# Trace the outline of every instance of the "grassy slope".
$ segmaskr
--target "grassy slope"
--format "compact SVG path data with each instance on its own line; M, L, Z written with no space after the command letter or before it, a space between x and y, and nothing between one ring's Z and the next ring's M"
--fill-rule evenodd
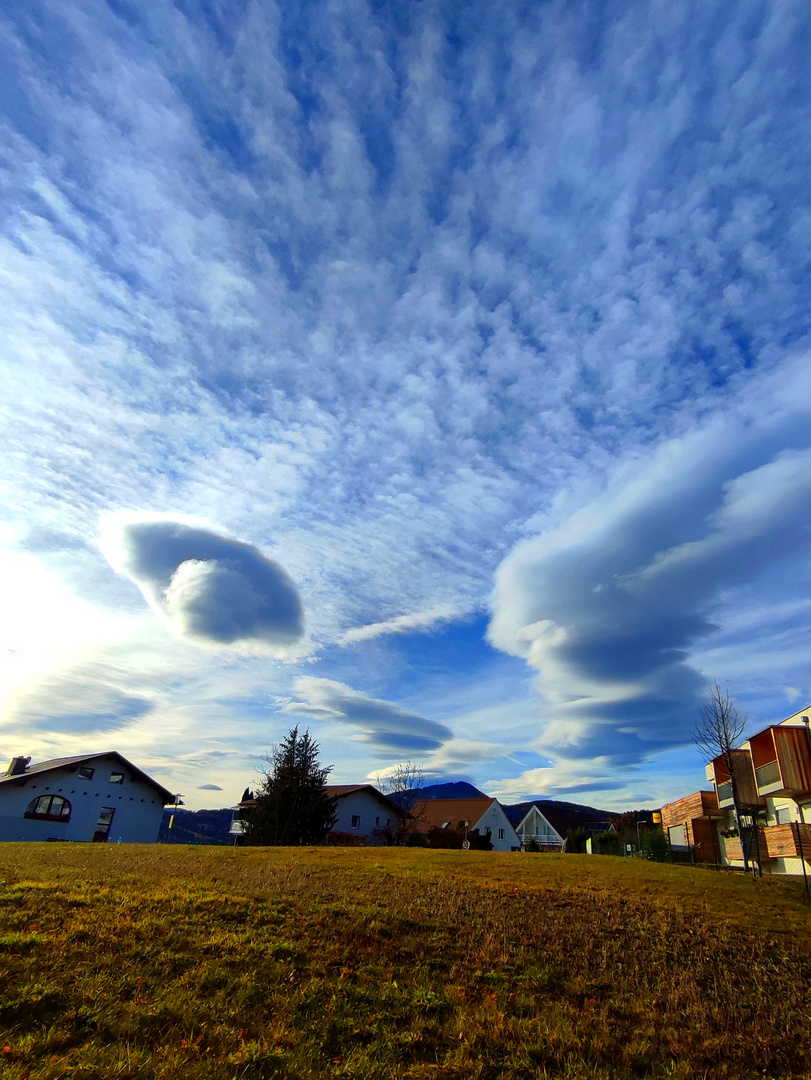
M808 1076L811 1057L811 914L795 881L744 878L602 857L350 849L248 849L0 844L0 974L0 1071L11 1080L75 1076L108 1078L525 1077L595 1078Z

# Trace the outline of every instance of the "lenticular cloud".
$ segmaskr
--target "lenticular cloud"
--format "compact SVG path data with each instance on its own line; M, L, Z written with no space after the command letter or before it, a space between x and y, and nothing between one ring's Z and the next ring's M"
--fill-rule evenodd
M249 646L282 656L303 634L302 606L297 590L285 571L250 545L183 522L167 520L136 520L111 517L104 523L102 549L112 566L135 582L147 600L179 636L204 644L219 646Z

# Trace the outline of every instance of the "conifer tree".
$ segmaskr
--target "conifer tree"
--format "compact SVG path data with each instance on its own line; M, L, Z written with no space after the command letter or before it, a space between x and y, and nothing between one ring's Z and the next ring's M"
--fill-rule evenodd
M301 736L295 726L266 759L268 765L254 803L245 813L246 835L249 843L261 845L290 845L320 843L333 826L336 814L335 801L325 792L324 786L333 766L322 767L318 758L319 747L306 730Z

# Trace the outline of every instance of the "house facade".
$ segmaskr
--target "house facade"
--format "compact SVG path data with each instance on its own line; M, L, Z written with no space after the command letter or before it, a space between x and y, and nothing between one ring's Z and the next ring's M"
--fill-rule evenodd
M326 785L324 790L334 798L337 814L331 831L361 838L369 845L385 844L384 832L396 833L396 824L401 812L397 805L371 784L365 785Z
M742 837L735 817L729 763L720 755L706 766L706 775L713 785L713 793L701 792L663 808L663 827L668 812L667 830L675 830L685 843L696 844L698 823L702 836L707 834L707 822L714 828L719 863L733 867L744 868L744 843L749 863L759 861L765 874L799 874L811 872L811 709L806 708L781 722L767 727L747 739L732 755L732 764L744 828ZM698 809L697 796L703 797L702 813L691 817L678 808L693 799L693 810ZM715 800L715 809L710 805L709 796Z
M16 756L0 779L0 841L61 841L152 843L156 841L165 804L173 803L176 796L115 751L97 754L53 759L32 765L29 758Z
M458 836L461 843L466 835L469 839L475 833L484 841L489 841L496 851L520 851L521 842L500 803L495 798L485 797L472 799L429 799L418 802L413 809L417 830L427 836L430 845L440 847L460 845L456 843L443 843L443 834Z
M565 841L565 832L563 836L554 828L547 817L535 803L529 802L506 807L505 810L514 828L523 849L529 844L537 845L541 851L561 851Z
M614 826L603 811L563 801L544 799L537 799L531 801L508 805L504 809L520 840L523 848L537 844L540 851L557 852L566 850L566 840L570 831L580 829L592 835L613 830Z

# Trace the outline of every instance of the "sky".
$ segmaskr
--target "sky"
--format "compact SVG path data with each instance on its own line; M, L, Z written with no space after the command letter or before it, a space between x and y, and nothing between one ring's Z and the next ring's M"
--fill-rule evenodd
M374 781L409 760L433 779L465 779L508 803L540 795L615 809L657 806L707 784L691 732L713 680L729 691L755 731L811 703L811 269L811 83L807 79L811 10L804 0L548 2L322 0L288 5L267 0L7 0L0 16L0 581L0 755L44 758L117 749L194 807L233 804L258 779L264 756L295 724L312 732L335 783Z

